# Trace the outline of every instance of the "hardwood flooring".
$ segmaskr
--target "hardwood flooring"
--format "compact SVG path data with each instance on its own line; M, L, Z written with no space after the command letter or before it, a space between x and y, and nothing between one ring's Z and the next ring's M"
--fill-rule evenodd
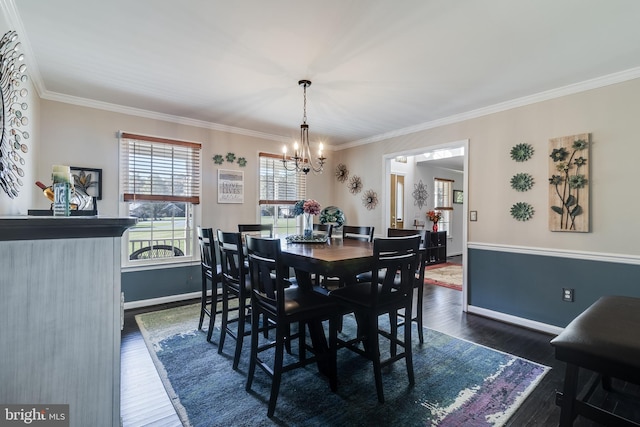
M555 404L555 392L562 389L565 364L555 361L553 349L548 342L553 336L462 312L462 292L438 286L426 285L424 295L424 318L425 326L451 335L551 367L550 371L509 421L507 426L558 426L560 411ZM182 426L158 376L134 318L137 313L167 308L181 303L175 303L125 311L125 325L122 335L122 418L124 427L155 426ZM640 420L640 411L637 407L640 387L614 381L614 387L636 395L635 401L616 393L595 393L592 399L609 408L615 408L617 413ZM577 427L588 427L599 425L579 417L573 425ZM586 383L590 376L584 374L580 383ZM180 304L193 303L193 299Z

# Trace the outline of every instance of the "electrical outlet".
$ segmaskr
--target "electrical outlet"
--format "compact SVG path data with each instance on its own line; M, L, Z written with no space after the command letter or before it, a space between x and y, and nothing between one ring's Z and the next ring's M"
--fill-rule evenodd
M562 296L562 300L568 302L573 302L574 300L574 289L572 288L563 288L562 290L563 292Z

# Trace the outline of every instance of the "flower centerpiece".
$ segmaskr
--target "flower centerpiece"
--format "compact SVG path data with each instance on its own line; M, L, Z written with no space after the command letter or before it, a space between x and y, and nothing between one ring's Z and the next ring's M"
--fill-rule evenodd
M294 206L293 214L297 216L303 214L303 233L304 238L309 239L313 237L313 221L312 216L320 214L320 205L315 199L299 200Z
M440 220L442 216L442 212L434 210L429 210L431 211L427 211L426 216L429 220L433 222L433 226L432 228L434 232L438 232L438 226L437 224L439 220Z

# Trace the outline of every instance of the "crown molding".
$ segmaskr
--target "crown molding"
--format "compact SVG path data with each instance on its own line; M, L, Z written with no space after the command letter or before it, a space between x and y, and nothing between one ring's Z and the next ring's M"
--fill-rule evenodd
M247 129L224 125L216 123L167 114L136 108L78 97L47 91L39 95L42 99L109 111L134 116L175 123L190 126L254 137L281 142L290 142L290 138Z
M456 123L532 104L607 86L635 79L640 77L640 66L619 72L550 90L481 108L443 118L413 126L400 129L340 145L339 149L345 149L406 135L442 126Z

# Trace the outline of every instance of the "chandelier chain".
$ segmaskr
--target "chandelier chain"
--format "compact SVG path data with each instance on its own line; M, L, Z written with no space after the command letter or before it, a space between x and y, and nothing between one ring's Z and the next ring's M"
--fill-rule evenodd
M306 91L307 85L305 84L302 86L304 87L303 102L303 123L306 124L307 119L306 108L307 100Z

